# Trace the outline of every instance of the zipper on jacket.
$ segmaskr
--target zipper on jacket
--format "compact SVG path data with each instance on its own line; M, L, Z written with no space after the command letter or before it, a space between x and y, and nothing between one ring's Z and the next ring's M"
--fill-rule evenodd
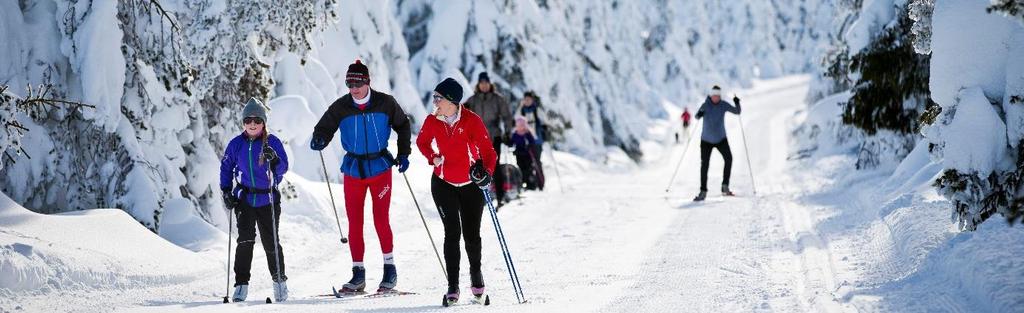
M252 146L253 140L249 140L248 152L247 154L250 171L250 180L252 188L256 188L254 178L255 172L253 168L252 155ZM252 207L255 207L255 195L250 193Z

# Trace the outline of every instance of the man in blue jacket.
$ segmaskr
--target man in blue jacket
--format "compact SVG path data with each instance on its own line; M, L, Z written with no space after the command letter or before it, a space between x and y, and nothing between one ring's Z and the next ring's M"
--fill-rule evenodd
M371 89L368 68L358 60L347 69L346 84L350 93L332 103L315 127L311 142L311 149L319 151L326 147L336 131L340 131L340 141L346 153L341 165L344 183L345 204L349 227L350 248L353 264L353 278L343 286L341 292L346 293L359 292L365 289L365 269L363 262L365 247L363 232L364 203L368 189L371 196L374 225L379 239L384 260L383 277L377 292L385 292L394 289L397 282L397 274L393 254L393 237L389 222L389 213L392 184L391 166L398 166L399 172L404 172L409 166L408 157L411 151L410 123L404 111L394 98L390 95ZM387 149L392 128L398 135L397 159Z
M724 195L730 196L734 195L728 188L732 163L732 155L728 142L725 128L724 117L726 112L731 112L737 115L741 113L740 98L734 97L735 106L721 99L721 89L717 85L712 88L711 94L700 107L695 115L697 119L705 118L702 129L700 146L701 152L701 185L699 194L693 201L704 201L707 193L707 176L712 149L716 149L721 153L724 160L724 169L721 190Z

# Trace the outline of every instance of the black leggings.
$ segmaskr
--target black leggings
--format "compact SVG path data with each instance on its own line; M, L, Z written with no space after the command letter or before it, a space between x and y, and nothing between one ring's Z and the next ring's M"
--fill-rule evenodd
M722 185L728 185L729 183L732 163L732 154L727 139L723 139L721 142L713 144L702 140L700 145L701 153L701 184L700 191L708 191L707 186L709 163L712 149L718 149L724 160L724 169Z
M444 253L449 287L458 287L461 257L459 240L461 235L465 241L465 247L470 266L470 273L479 276L481 269L481 244L480 231L484 202L482 190L476 185L471 183L465 186L457 187L446 182L436 176L432 176L431 184L432 196L443 222L445 232L444 237Z
M234 269L236 281L235 285L248 285L252 273L250 273L257 227L258 226L261 242L267 258L268 267L272 278L276 278L277 267L274 261L275 250L274 243L274 234L278 229L281 211L279 193L275 193L274 218L278 225L272 225L272 219L270 215L271 205L254 208L244 201L240 201L238 207L234 210L236 217L238 232L237 247L235 253ZM286 280L283 250L278 239L277 249L281 272L280 276L282 280Z

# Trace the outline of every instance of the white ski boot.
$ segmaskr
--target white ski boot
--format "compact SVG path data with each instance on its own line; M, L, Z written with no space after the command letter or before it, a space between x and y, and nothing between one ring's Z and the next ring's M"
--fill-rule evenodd
M279 282L274 282L273 286L274 288L274 292L275 302L282 302L287 300L288 296L288 289L285 281L281 281Z
M247 284L245 285L239 285L235 286L235 289L232 297L232 301L235 302L243 302L246 300L248 292L248 286Z

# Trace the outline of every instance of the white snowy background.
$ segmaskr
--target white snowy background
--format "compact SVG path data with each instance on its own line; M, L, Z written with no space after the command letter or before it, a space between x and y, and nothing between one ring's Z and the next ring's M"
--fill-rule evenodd
M358 58L370 67L373 88L393 94L418 127L428 111L428 93L444 76L459 79L469 94L479 72L485 71L512 102L531 89L540 95L557 134L544 166L550 181L547 191L528 193L500 213L530 304L516 305L488 218L483 225L485 276L498 311L978 311L1020 311L1024 304L1024 230L996 218L963 232L950 202L931 185L947 168L977 175L1010 170L1024 130L1024 112L1012 98L1024 94L1024 19L985 11L988 0L917 0L929 10L930 94L944 113L907 146L905 137L883 133L870 137L841 123L839 105L852 95L822 78L822 58L835 49L863 50L907 3L899 0L831 1L347 1L321 0L283 5L273 1L160 0L95 1L0 0L0 86L4 86L0 136L0 312L75 311L428 311L437 309L444 282L411 198L416 197L436 240L443 231L429 194L429 168L420 154L412 154L411 195L398 175L392 208L401 288L420 294L396 298L346 301L314 298L348 279L349 249L339 243L325 180L336 181L340 147L333 143L325 154L331 178L324 178L318 156L307 149L312 127L331 101L347 92L342 84L347 65ZM217 174L221 149L237 132L241 105L250 95L266 101L271 110L269 128L284 141L292 166L285 178L281 236L293 299L281 305L259 305L271 287L260 250L254 258L252 302L220 305L226 275L227 216L220 203ZM676 118L685 106L694 110L714 83L744 98L743 129L734 115L726 119L734 155L733 187L742 197L712 198L703 206L689 203L698 188L699 148L673 139L681 131ZM881 145L882 162L869 170L854 167L865 141ZM369 284L380 276L375 233L367 231ZM49 85L47 97L92 105L14 105L39 96L40 84ZM722 163L714 157L709 185L717 186ZM668 194L663 189L678 161L683 167ZM340 206L340 184L334 184L335 200Z

